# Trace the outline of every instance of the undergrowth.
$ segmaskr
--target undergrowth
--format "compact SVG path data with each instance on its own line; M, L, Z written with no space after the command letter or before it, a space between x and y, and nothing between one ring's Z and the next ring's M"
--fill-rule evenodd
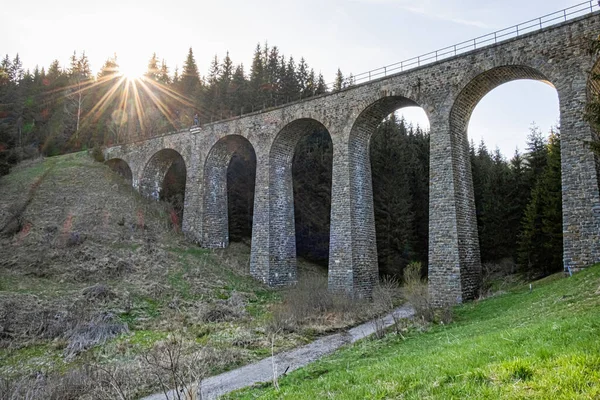
M332 356L293 373L279 380L278 388L250 389L232 394L228 398L245 399L293 399L306 398L365 399L402 398L411 399L434 398L462 398L485 399L512 398L555 399L591 399L600 397L600 313L600 266L596 266L568 278L551 278L528 285L521 285L495 297L457 307L454 311L455 321L449 325L431 325L424 329L410 328L397 335L391 334L378 341L363 341Z

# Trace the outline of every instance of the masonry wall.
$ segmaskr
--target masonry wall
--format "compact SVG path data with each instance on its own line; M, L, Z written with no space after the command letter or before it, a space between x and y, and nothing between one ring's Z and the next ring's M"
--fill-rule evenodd
M436 304L455 303L475 298L479 293L481 270L471 170L469 162L467 128L472 111L484 95L502 83L517 79L534 79L552 84L558 90L561 110L564 254L565 266L576 270L600 261L600 200L594 155L583 144L594 136L583 117L589 73L596 61L587 51L589 40L595 39L600 31L600 16L595 13L585 17L423 67L313 99L137 143L106 149L105 158L122 158L131 168L135 188L147 186L141 180L154 154L163 149L171 149L183 156L187 169L184 227L187 237L201 244L213 245L213 224L224 226L224 218L208 218L210 193L223 193L223 179L206 179L206 160L216 143L230 135L239 135L249 142L256 152L257 166L250 272L259 280L276 286L295 282L295 242L293 224L293 194L289 167L297 138L308 132L314 124L325 127L331 136L334 147L329 274L329 285L333 289L368 298L378 278L368 142L378 123L390 112L409 105L421 105L429 117L431 128L429 263L430 291ZM154 188L160 186L160 174L155 174Z

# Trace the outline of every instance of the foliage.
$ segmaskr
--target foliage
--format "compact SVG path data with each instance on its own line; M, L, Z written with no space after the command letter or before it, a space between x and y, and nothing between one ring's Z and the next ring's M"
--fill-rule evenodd
M519 263L523 272L530 277L536 277L545 276L562 269L562 202L561 177L560 133L554 132L550 137L546 151L546 166L542 171L533 188L530 201L526 208L522 225L522 229L519 239Z
M421 129L407 124L403 119L398 120L394 113L380 124L371 139L370 152L373 188L373 197L379 266L381 274L402 277L402 271L407 264L413 261L427 262L429 212L428 208L429 172L429 135Z
M549 142L534 124L528 136L526 153L522 155L517 149L511 161L506 161L497 149L491 154L482 141L477 148L471 143L471 160L482 263L496 263L506 259L512 259L519 262L519 271L528 278L541 277L557 271L562 263L562 214L561 191L560 148L558 128L551 132Z

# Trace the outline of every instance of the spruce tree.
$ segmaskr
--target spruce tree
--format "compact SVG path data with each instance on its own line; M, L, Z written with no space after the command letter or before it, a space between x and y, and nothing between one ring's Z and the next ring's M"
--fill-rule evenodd
M338 91L342 89L344 84L344 77L340 69L338 68L335 79L333 89L334 91Z
M144 76L149 79L154 81L158 81L159 79L160 70L159 67L159 62L156 53L153 53L153 54L148 63L147 70Z
M159 72L157 77L157 81L166 86L167 86L172 83L169 73L169 69L164 59L162 59Z
M265 99L262 90L265 83L265 67L263 63L261 45L257 44L254 54L250 72L250 83L249 81L251 109L259 109L263 107Z
M326 94L328 89L323 76L322 73L319 73L316 89L315 94L316 95Z
M521 272L530 278L539 278L561 270L562 266L562 202L560 150L560 137L558 131L553 131L546 147L546 164L535 182L531 197L524 214L521 235L519 239L519 267Z

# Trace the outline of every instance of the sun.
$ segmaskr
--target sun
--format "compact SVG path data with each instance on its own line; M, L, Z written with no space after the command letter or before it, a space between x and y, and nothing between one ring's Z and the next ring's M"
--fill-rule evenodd
M133 59L122 57L124 58L119 57L118 62L119 66L119 70L122 75L129 80L139 79L142 78L145 72L144 67L144 63L137 62Z

